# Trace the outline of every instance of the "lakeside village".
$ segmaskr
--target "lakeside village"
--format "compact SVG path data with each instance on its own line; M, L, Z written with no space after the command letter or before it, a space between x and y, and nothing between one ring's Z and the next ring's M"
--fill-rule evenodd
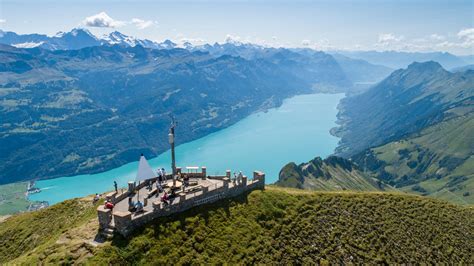
M27 211L35 211L40 209L45 208L49 206L49 203L46 201L30 201L30 203L27 209ZM35 187L35 181L29 181L27 185L27 190L25 194L26 199L28 199L29 194L33 194L41 192L41 191L39 188Z
M175 153L175 123L173 119L169 134L169 141L171 148L172 174L167 174L162 167L156 175L142 153L140 157L137 173L134 181L129 181L127 189L118 189L114 181L114 191L105 195L105 203L97 207L97 212L99 223L100 233L109 239L115 232L125 236L129 235L134 229L158 218L187 210L196 206L202 205L237 196L256 189L265 189L265 173L255 170L251 179L241 173L231 176L231 170L226 170L226 175L218 176L207 175L207 167L188 166L184 169L176 166ZM100 197L96 195L93 201L98 201Z

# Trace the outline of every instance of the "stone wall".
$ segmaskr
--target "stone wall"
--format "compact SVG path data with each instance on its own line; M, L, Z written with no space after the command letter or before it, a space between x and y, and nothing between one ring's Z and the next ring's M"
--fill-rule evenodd
M229 187L229 179L223 179L223 186L217 188L203 193L192 197L191 198L181 197L178 204L165 205L162 203L158 204L154 204L154 211L141 214L137 216L132 216L130 212L121 213L121 212L114 213L115 228L117 232L124 236L130 235L134 229L142 226L160 217L168 216L172 214L182 212L196 206L212 203L222 199L235 197L242 194L258 189L264 189L265 185L265 175L261 172L254 172L253 180L247 180L247 177L244 177L241 183L236 183L236 186Z

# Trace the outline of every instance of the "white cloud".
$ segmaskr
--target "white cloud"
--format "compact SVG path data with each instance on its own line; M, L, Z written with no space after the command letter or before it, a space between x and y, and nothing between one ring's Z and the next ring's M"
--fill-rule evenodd
M469 48L470 48L474 47L474 28L465 28L467 29L463 29L458 32L457 36L461 39L462 43L461 42L462 47Z
M403 40L404 38L404 36L397 36L392 33L382 33L384 34L379 34L378 39L378 43L383 46L388 46L392 44L397 43Z
M459 38L463 39L467 38L468 39L474 39L474 28L467 28L459 31L457 35Z
M440 41L447 39L443 36L438 34L431 34L429 37L433 40Z
M91 27L96 27L113 28L122 26L126 24L125 22L121 21L115 20L108 15L108 14L104 12L101 12L97 14L89 17L86 17L83 22L84 25Z
M138 29L144 29L158 24L157 23L156 21L149 20L145 20L137 18L133 18L131 21L131 23L135 25Z
M157 25L156 21L149 20L145 20L138 18L134 18L129 21L116 20L112 18L105 12L101 12L99 13L85 18L82 23L86 26L90 27L113 28L119 27L127 25L133 25L137 28L141 30L149 27Z
M474 28L467 28L460 30L457 34L458 40L449 40L441 42L436 44L436 47L443 49L456 48L467 49L471 49L471 54L474 47Z
M227 34L225 39L225 43L240 43L241 37L239 36L234 35L230 34Z
M6 20L4 19L0 19L0 25L2 23L6 23Z
M310 40L304 39L306 40L302 40L301 44L305 47L306 47L310 46L311 42Z
M436 51L462 51L467 49L471 49L470 53L472 54L472 49L474 46L474 28L461 29L456 35L451 34L449 35L441 35L436 33L422 37L406 38L402 35L396 35L392 33L387 33L379 34L378 39L374 45L375 49L419 52Z

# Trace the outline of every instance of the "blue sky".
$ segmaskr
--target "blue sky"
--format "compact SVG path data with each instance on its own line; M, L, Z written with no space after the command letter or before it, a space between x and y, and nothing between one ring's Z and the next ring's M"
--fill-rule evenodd
M448 51L457 54L474 54L474 1L329 1L114 1L110 0L90 1L50 1L0 0L0 29L22 33L43 33L52 35L59 31L68 31L75 27L85 27L95 34L99 35L116 30L128 35L160 41L170 39L179 42L190 41L196 44L203 43L223 42L230 39L273 46L298 47L308 47L324 50L335 50L339 49L360 50Z

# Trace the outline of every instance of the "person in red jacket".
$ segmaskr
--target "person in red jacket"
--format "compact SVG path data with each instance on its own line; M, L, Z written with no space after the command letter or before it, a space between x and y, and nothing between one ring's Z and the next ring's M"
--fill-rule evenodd
M108 201L106 201L105 204L105 208L109 209L113 209L114 208L114 204L112 202Z

